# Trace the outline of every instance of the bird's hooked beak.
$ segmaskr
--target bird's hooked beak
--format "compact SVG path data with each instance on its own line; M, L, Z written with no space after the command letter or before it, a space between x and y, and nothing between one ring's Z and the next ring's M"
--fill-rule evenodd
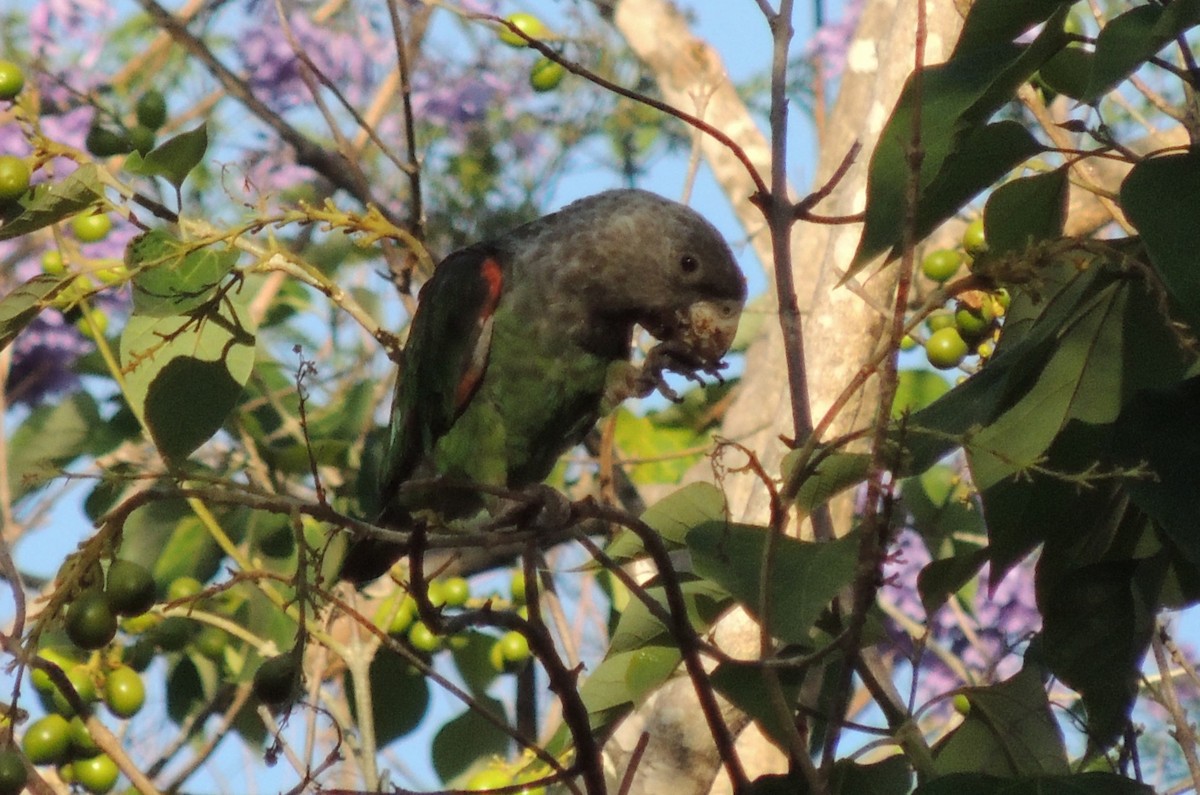
M728 351L737 332L742 306L741 300L730 300L698 301L683 309L677 311L660 339L664 341L674 341L680 343L706 364L716 364Z

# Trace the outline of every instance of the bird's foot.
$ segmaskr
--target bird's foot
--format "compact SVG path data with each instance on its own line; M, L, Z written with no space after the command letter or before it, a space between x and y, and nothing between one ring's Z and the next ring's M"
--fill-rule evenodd
M668 340L655 345L648 353L636 381L634 393L644 398L656 390L673 402L681 402L683 398L666 383L665 373L672 372L680 374L701 385L705 383L700 374L706 374L715 378L719 383L723 381L720 370L727 366L724 362L709 361L698 356L686 345L680 341Z
M572 517L572 503L566 495L546 484L539 483L523 488L522 493L526 500L526 508L536 511L530 520L530 524L539 529L550 530L558 530L568 526Z

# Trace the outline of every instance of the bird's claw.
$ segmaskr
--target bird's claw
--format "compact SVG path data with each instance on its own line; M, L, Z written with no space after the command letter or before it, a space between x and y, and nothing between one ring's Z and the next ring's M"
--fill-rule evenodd
M653 347L648 353L636 380L635 394L644 398L656 390L673 402L680 403L684 399L668 385L665 378L665 372L675 372L701 385L705 384L701 374L706 374L723 383L720 370L726 367L727 363L706 360L698 356L685 345L677 341L664 341Z

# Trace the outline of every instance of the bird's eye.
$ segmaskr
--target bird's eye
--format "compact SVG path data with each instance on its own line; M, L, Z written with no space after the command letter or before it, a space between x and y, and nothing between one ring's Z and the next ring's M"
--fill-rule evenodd
M689 274L696 272L699 268L699 263L695 256L689 255L684 255L680 261L680 265L681 269L684 273Z

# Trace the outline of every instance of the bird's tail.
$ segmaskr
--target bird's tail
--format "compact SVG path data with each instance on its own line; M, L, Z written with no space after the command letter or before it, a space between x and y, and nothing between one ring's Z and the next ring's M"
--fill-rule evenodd
M339 578L358 585L363 585L385 574L408 550L407 545L370 537L363 537L351 542L339 571ZM399 530L404 530L411 526L411 518L407 513L386 509L374 523L379 526Z

